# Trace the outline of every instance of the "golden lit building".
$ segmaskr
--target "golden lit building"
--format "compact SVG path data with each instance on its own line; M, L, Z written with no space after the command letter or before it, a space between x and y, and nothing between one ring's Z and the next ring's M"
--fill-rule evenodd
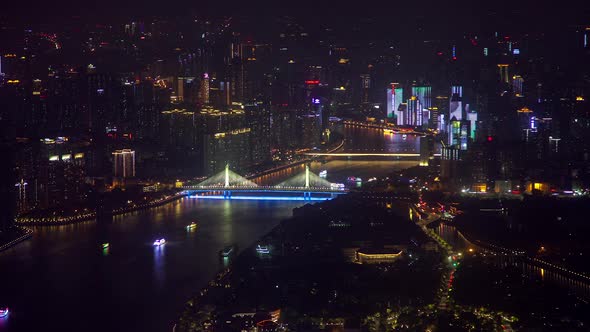
M388 263L392 263L402 254L402 250L391 248L361 248L356 251L356 261L361 264L373 264Z
M550 187L548 183L542 182L527 182L526 185L526 193L530 193L529 194L533 193L533 191L538 191L544 194L548 194L550 191Z

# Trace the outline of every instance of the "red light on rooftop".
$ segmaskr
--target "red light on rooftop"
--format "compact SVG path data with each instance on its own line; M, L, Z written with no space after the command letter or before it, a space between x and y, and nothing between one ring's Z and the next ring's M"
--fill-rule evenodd
M316 85L320 83L320 81L318 80L306 80L305 83L311 85Z
M439 56L442 56L443 54L443 52L437 52L438 57Z
M493 141L493 137L492 136L488 136L487 139L488 142L492 142Z

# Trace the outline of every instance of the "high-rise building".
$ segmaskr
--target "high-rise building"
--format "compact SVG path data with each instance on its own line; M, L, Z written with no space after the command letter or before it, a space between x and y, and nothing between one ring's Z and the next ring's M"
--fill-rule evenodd
M3 211L0 215L0 233L7 231L13 226L15 213L16 199L15 187L16 179L15 164L16 147L14 143L15 135L14 128L12 125L12 117L7 107L0 107L0 126L3 128L0 132L0 154L3 158L3 162L0 165L0 198L3 203ZM4 94L5 91L0 90L0 105L6 105L3 103L9 103L14 96Z
M210 78L208 73L204 73L203 76L200 88L200 99L202 104L209 104L210 100L209 94L210 84Z
M223 169L227 163L231 168L239 171L245 169L253 164L252 155L252 126L255 126L259 133L264 131L264 124L254 123L251 125L247 123L247 116L244 105L240 103L232 103L230 110L221 110L210 108L202 109L200 113L203 123L203 128L204 132L202 142L203 142L202 173L210 175L216 173ZM250 115L255 116L252 109L249 110Z
M473 142L476 138L476 130L478 118L477 112L474 111L476 110L469 110L466 114L466 120L469 121L470 130L469 135L470 138Z
M433 136L428 135L430 136L424 136L420 137L420 166L428 166L429 164L429 160L433 157L434 149L434 140Z
M369 101L369 96L371 84L371 78L370 74L362 74L361 76L360 74L361 84L361 103L368 103Z
M399 83L391 83L389 88L387 88L386 92L387 118L392 118L397 117L399 123L399 117L398 113L399 107L403 100L403 90Z
M443 126L441 126L441 114L443 120L449 113L449 98L446 96L436 96L433 101L433 105L431 109L431 128L434 129L440 130L441 127L446 128Z
M449 106L449 122L453 119L459 120L463 119L463 110L461 93L454 92L456 93L453 93L450 99Z
M420 103L424 109L428 109L432 107L432 87L430 86L413 86L412 89L412 95L417 97L420 102Z
M523 86L524 81L521 75L514 75L512 79L512 84L513 92L515 97L524 97Z
M450 147L462 150L467 150L470 137L470 122L467 120L461 120L451 119L449 124L448 139L448 147Z
M135 151L128 149L123 149L121 150L117 150L113 152L113 176L119 178L126 178L135 177L136 168L135 167Z
M300 146L308 148L311 147L315 147L319 145L321 136L321 130L320 119L319 115L315 114L305 114L300 117L301 125L300 140Z
M414 126L422 126L423 122L423 107L419 99L415 96L411 96L407 103L408 107L407 108L407 121L403 124Z
M497 65L499 72L499 81L504 83L508 83L510 82L509 69L509 64L499 64Z
M461 86L454 85L452 86L451 87L451 96L456 95L458 95L459 98L463 98L463 87Z
M262 102L253 102L244 104L244 110L247 124L251 127L250 140L251 163L256 164L262 164L270 160L271 155L270 140L270 128L271 124L270 113L270 106Z
M250 166L250 155L249 151L251 130L247 127L243 128L229 130L212 134L206 134L204 140L204 160L203 158L205 172L210 175L220 171L228 164L233 168L238 170Z

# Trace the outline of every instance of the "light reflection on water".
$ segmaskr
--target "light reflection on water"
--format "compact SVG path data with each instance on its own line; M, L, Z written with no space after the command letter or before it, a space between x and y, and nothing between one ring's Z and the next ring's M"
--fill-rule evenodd
M590 284L568 276L568 275L545 269L531 264L519 257L515 256L507 256L499 254L492 259L494 265L503 268L510 266L515 266L522 270L522 275L530 279L551 283L575 292L579 296L590 299ZM442 223L435 228L436 233L454 248L455 251L464 251L469 248L473 247L462 237L454 226L443 224Z
M185 198L153 209L133 212L114 217L112 222L98 223L91 221L70 225L35 228L34 238L0 254L0 284L11 286L0 289L0 305L9 305L13 311L9 322L0 322L0 331L47 331L66 330L102 331L109 330L152 331L169 330L172 322L184 305L184 301L208 282L227 263L219 259L219 250L233 243L241 250L248 247L278 224L280 220L291 216L293 208L307 203L302 201L238 201L198 200ZM343 182L349 176L366 178L384 176L395 170L417 165L417 161L373 161L336 160L325 163L312 163L311 170L316 173L326 168L330 182ZM417 146L414 139L399 141L395 138L384 138L382 134L365 131L354 132L367 140L355 139L350 146L378 146L406 151ZM303 165L265 177L261 181L276 183L305 170ZM168 243L160 248L151 248L155 237L165 237ZM197 229L187 234L186 225L197 221ZM108 255L104 255L101 244L109 242Z

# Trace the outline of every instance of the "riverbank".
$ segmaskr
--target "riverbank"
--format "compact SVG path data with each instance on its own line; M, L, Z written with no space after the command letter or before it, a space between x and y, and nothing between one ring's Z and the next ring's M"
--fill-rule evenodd
M430 241L414 223L407 222L407 204L398 207L383 200L351 194L333 200L294 209L293 215L243 251L229 267L218 275L188 303L175 327L175 331L199 331L204 329L243 330L252 325L269 326L279 330L288 326L294 330L318 329L326 324L336 325L340 328L359 328L366 319L382 313L387 308L403 314L410 312L415 325L428 325L431 317L422 317L418 312L434 301L439 281L440 254L425 245ZM359 261L356 252L362 248L366 249L368 260Z
M0 252L6 250L23 241L32 237L33 232L31 229L24 227L18 227L18 228L21 232L14 234L14 236L10 238L12 239L7 239L1 243L0 244Z
M55 226L72 224L77 223L94 220L96 219L96 212L91 212L73 216L61 216L38 218L17 218L15 222L19 225L26 226ZM111 212L113 216L121 215L127 213L157 207L179 199L185 196L185 195L182 191L171 196L166 196L163 198L141 205L125 208L116 209Z
M521 249L508 248L495 244L475 239L458 225L454 225L460 238L466 242L478 248L494 253L502 255L506 255L520 258L527 263L533 266L562 275L565 277L572 278L590 285L590 276L567 268L538 258L527 255L526 252Z

